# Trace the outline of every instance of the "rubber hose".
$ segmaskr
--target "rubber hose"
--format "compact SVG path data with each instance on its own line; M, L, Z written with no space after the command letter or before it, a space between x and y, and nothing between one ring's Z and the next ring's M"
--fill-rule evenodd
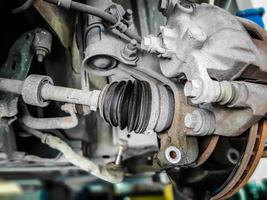
M11 11L13 15L14 14L17 14L22 12L26 10L32 6L34 4L35 0L27 0L25 3L20 6L16 8Z

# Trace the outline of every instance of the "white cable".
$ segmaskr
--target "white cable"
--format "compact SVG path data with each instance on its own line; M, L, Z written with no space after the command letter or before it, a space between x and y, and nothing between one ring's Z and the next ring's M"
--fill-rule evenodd
M123 179L123 172L116 167L112 168L113 167L109 168L106 166L100 166L73 151L70 146L63 141L59 138L48 134L43 134L41 140L43 143L48 145L52 148L56 149L61 152L62 152L66 159L67 160L74 165L85 171L86 171L99 178L109 182L112 183L118 183L122 181Z

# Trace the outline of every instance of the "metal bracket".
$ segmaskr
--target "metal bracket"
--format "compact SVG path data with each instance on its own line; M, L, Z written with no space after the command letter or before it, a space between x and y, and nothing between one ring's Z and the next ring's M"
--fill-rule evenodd
M0 69L0 73L1 77L15 79L20 80L24 80L26 77L29 71L32 61L34 54L34 52L32 48L32 44L35 36L35 32L34 30L24 34L14 43L9 52L8 58L4 65ZM18 95L14 94L9 94L0 92L0 118L5 117L12 117L16 115L18 111L17 112Z

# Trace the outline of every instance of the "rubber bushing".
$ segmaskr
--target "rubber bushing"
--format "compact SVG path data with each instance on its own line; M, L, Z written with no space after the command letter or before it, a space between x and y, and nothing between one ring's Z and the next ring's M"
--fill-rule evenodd
M42 98L41 93L42 86L45 84L53 84L53 80L49 77L48 76L36 75L29 75L24 82L22 90L22 97L25 103L36 106L41 107L45 107L49 105L49 101L46 101Z

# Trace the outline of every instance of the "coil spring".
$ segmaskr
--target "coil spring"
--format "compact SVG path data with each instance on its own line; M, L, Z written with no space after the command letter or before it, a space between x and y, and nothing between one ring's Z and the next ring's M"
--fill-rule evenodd
M152 95L150 85L146 81L135 80L134 82L130 81L113 82L105 88L101 98L100 113L106 122L115 127L118 127L122 130L127 127L128 132L142 133L145 132L148 126L151 112Z

